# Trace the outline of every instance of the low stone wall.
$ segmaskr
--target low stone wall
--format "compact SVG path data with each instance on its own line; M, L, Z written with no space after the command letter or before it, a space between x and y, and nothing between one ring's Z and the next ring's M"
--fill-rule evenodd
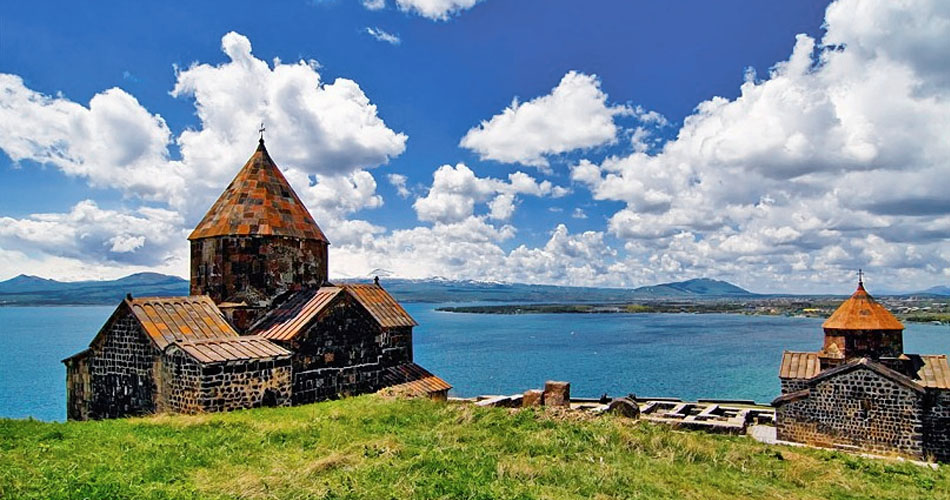
M819 382L809 389L809 394L803 398L783 403L776 410L777 437L781 440L830 447L843 447L884 454L896 453L922 459L925 455L922 420L924 412L922 394L879 375L871 370L860 368Z

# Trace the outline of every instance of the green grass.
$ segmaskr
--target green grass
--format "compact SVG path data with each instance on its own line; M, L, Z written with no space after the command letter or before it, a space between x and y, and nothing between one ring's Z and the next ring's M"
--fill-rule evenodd
M0 498L282 498L397 498L530 499L691 498L695 499L950 498L950 468L936 470L905 463L863 459L839 453L798 448L766 446L745 438L674 431L666 427L612 417L563 419L540 411L519 411L439 404L426 401L390 401L373 395L293 408L264 409L202 416L170 416L95 422L48 423L0 419Z

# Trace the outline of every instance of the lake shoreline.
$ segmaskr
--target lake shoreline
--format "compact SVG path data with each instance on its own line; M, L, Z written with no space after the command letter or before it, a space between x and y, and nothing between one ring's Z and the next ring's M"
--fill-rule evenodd
M444 306L434 309L439 312L476 314L513 315L546 314L732 314L748 316L776 316L823 319L829 317L836 303L828 302L782 304L751 302L730 302L696 301L694 302L653 302L582 304L515 304L463 306ZM902 321L940 325L950 325L950 313L922 313L896 314Z

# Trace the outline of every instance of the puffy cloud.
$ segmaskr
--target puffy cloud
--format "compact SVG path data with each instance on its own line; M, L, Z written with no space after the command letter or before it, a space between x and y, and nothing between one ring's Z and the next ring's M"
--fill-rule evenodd
M0 217L0 249L28 254L39 252L49 256L97 264L109 264L123 266L147 266L166 267L170 264L187 262L187 231L182 229L182 217L175 212L163 209L143 207L131 213L122 211L102 209L94 201L86 200L77 204L67 213L34 214L25 218Z
M466 165L460 163L454 167L450 165L442 165L433 173L433 182L426 196L418 198L413 205L420 220L431 222L451 223L461 221L473 215L477 204L489 201L490 218L498 220L508 220L515 211L516 195L548 196L559 197L566 193L565 188L557 186L546 180L540 182L524 172L515 172L509 175L507 181L490 177L480 178Z
M521 104L516 98L509 107L493 117L468 131L459 145L477 152L480 158L539 167L548 167L546 156L610 143L616 140L618 128L614 121L615 116L630 113L630 109L624 106L611 106L607 104L607 96L600 88L600 81L596 76L570 71L550 93Z
M610 272L609 264L618 253L605 243L603 233L591 231L572 235L563 224L556 226L545 246L536 248L521 245L506 253L500 245L514 236L514 228L507 226L497 227L488 223L485 217L470 216L460 221L397 231L365 241L362 245L336 247L330 262L331 274L341 276L364 276L376 269L394 270L399 276L414 278L444 276L459 279L580 285L603 284L605 275Z
M253 56L249 39L233 31L222 37L222 49L231 61L219 65L195 64L178 72L172 96L193 99L201 127L184 131L175 139L182 155L180 160L170 160L167 154L172 135L161 116L151 114L132 96L117 87L93 96L87 108L62 97L50 97L26 88L19 76L0 74L0 147L15 161L29 160L57 166L70 175L84 176L92 185L116 188L126 194L153 201L165 201L195 220L252 152L259 122L266 123L269 147L278 152L280 166L323 178L352 176L357 172L383 164L404 151L407 136L389 129L378 115L377 110L356 82L341 77L330 83L323 82L315 60L286 64L275 59L273 66Z
M124 192L152 200L173 198L183 186L179 168L168 161L168 145L171 133L161 116L149 113L133 96L116 87L96 94L85 107L62 96L48 96L27 88L19 76L0 73L0 148L14 161L30 161L57 166L68 175L84 177L94 186L120 189Z
M391 44L392 45L398 45L402 42L399 36L385 31L377 27L366 27L365 30L368 34L378 41Z
M250 41L242 35L232 32L222 37L222 48L231 61L220 65L196 64L179 72L172 95L176 97L193 97L202 129L185 131L177 138L184 160L193 171L212 172L223 170L229 174L246 159L248 146L254 142L258 122L265 122L269 147L280 152L280 163L283 167L297 169L309 174L338 175L383 164L404 151L407 136L389 129L378 115L376 106L372 104L355 81L339 77L332 83L323 83L316 61L302 61L288 65L275 60L273 67L252 55Z
M452 15L471 8L481 0L396 0L396 4L400 10L417 14L432 20L448 20ZM386 0L362 0L364 7L370 10L379 10L384 8L386 4Z
M104 211L87 201L66 214L43 214L20 220L4 218L0 250L26 255L42 252L36 259L86 259L125 268L131 265L160 266L169 259L162 233L174 239L175 245L183 244L184 236L254 150L258 122L266 121L268 148L318 220L329 220L328 236L350 242L383 230L364 221L346 219L349 214L383 205L374 177L367 171L404 152L407 137L388 128L357 83L340 77L331 83L323 82L315 60L285 64L276 59L272 65L253 56L249 39L232 31L222 38L222 49L230 61L219 65L195 64L178 72L172 96L193 100L201 126L184 131L175 139L182 158L169 159L168 147L174 137L161 116L149 113L133 96L116 87L95 95L86 107L61 96L47 96L27 88L19 76L0 74L0 147L15 161L30 161L57 166L66 174L85 177L91 185L118 189L127 197L164 203L168 209L151 209ZM162 234L119 230L119 224L151 226Z
M641 146L628 156L607 158L598 164L583 160L572 168L572 180L588 187L595 199L626 202L607 223L611 233L626 240L629 263L648 261L668 277L707 273L722 276L744 276L747 282L780 282L789 290L829 290L829 282L852 279L843 269L869 267L886 279L932 282L950 268L944 247L948 238L946 193L950 186L950 142L945 140L950 126L950 83L946 78L946 64L930 64L942 58L950 38L950 11L942 2L869 2L841 0L828 7L825 36L820 44L806 35L799 35L789 58L775 65L764 81L749 72L737 99L714 98L699 104L694 114L686 118L676 137L653 154Z

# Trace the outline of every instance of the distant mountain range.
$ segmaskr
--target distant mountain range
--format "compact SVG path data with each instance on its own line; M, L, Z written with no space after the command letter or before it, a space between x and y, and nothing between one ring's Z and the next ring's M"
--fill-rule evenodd
M116 280L65 282L25 275L20 275L6 281L0 282L0 305L73 305L118 304L129 292L135 296L172 296L187 295L189 291L189 282L179 277L147 272L130 275Z
M379 269L372 274L380 276L383 286L399 300L409 302L497 302L520 303L602 303L647 300L753 298L762 296L724 281L705 278L640 287L635 289L536 285L514 283L453 280L440 277L418 280L391 278L385 270ZM135 296L172 296L187 295L189 291L188 281L179 277L154 273L139 273L115 280L99 281L62 282L33 276L21 275L0 283L0 305L72 305L117 304L128 292ZM950 287L942 286L929 289L916 294L950 295ZM342 282L367 282L371 280L338 280Z

